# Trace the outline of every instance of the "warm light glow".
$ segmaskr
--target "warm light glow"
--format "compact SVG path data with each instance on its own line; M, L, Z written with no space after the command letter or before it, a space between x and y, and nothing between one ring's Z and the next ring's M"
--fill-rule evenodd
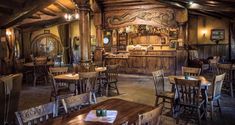
M192 1L190 1L189 4L189 8L193 9L194 8L199 8L199 4L195 3Z
M78 10L75 10L75 12L70 14L71 13L66 13L64 16L64 18L68 21L74 20L75 19L79 19L80 17Z
M190 5L194 4L194 2L192 1L190 1L189 4Z
M12 34L11 31L6 31L6 35L9 36Z
M205 36L207 34L207 30L205 29L204 29L201 31L203 36Z
M77 12L75 15L75 19L79 19L79 14Z

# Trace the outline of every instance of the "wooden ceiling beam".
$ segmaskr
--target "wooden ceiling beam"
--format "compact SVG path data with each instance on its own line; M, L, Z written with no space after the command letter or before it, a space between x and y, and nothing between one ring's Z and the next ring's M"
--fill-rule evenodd
M41 10L40 11L40 12L46 15L51 16L58 16L56 14L51 12L44 9L43 9Z
M184 8L186 8L185 5L183 5L177 2L175 2L171 0L141 0L144 1L149 2L154 4L159 3L159 2L169 6L180 8L186 9Z
M22 5L19 3L15 1L11 0L0 0L0 7L11 9L18 8L22 8Z
M50 20L39 21L31 23L21 25L16 28L18 28L22 29L24 32L40 30L41 29L53 26L62 24L66 23L70 23L67 21L62 17L57 17L59 18L55 18Z
M219 19L223 18L219 15L215 14L203 11L199 10L191 10L190 9L189 14L195 15L208 16L214 17Z
M5 18L1 19L0 20L3 20L0 23L0 28L5 28L15 25L16 23L21 21L34 13L35 13L40 10L48 6L56 1L57 0L31 0L29 1L28 1L22 9L18 9L15 13L8 17L3 17Z
M73 10L71 10L67 7L63 5L63 4L58 1L57 1L52 5L54 5L59 9L64 12L69 13L73 12L71 11Z
M13 11L12 9L8 9L0 7L0 13L6 15L10 15L14 12Z
M116 7L129 6L133 6L146 5L152 5L152 3L144 2L141 2L137 3L132 3L118 4L104 4L103 6L108 8L109 7Z
M33 16L29 16L28 18L35 19L41 19L40 15L31 15Z

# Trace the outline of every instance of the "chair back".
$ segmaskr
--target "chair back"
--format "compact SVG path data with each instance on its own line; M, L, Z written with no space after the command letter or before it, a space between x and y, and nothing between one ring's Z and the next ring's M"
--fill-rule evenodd
M216 75L213 81L213 86L212 93L213 91L212 96L213 98L217 98L221 96L221 91L223 83L226 73L224 73L220 75Z
M152 72L154 82L156 95L158 95L162 92L164 92L164 87L165 89L164 84L164 71L162 70L159 70Z
M176 89L179 99L179 103L184 105L191 106L197 106L199 105L199 101L201 92L201 81L199 80L191 80L179 79L175 79L176 85Z
M16 62L15 66L16 68L17 73L18 72L22 72L24 68L25 59L17 59Z
M14 118L15 120L14 113L17 111L19 103L19 99L22 83L23 74L19 73L21 74L17 74L6 76L7 77L2 77L0 81L0 102L1 100L0 109L0 123L2 123L2 120L9 124L14 124Z
M95 92L99 91L98 90L97 79L98 73L96 72L83 72L79 74L79 76L82 80L81 79L82 84L80 84L80 93Z
M54 78L54 75L50 73L49 72L48 77L50 81L49 83L51 83L52 92L56 95L58 95L58 87Z
M220 64L220 62L217 66L218 70L218 74L221 74L226 73L224 80L227 81L231 81L232 77L232 72L231 71L233 64Z
M95 66L102 67L104 66L102 61L98 61L94 63Z
M201 69L199 68L186 67L182 67L182 75L195 76L199 76L201 72Z
M49 70L50 73L54 75L58 75L67 73L68 71L68 67L50 67Z
M8 123L11 122L13 123L14 119L15 121L15 117L14 113L18 110L20 95L20 94L22 87L23 74L19 73L20 74L15 74L12 76L13 84L10 96L10 102L8 114Z
M84 94L75 95L77 96L72 96L62 99L62 103L65 111L67 113L78 110L80 110L82 106L90 104L90 98L91 94L89 93L82 93Z
M17 120L19 124L20 125L25 125L34 124L38 124L44 122L50 118L52 118L56 116L57 108L56 103L52 102L50 102L50 103L42 105L28 109L22 111L16 112L15 111L16 118L17 116Z
M148 112L144 113L140 115L139 116L139 125L159 125L160 123L160 117L162 112L163 106L164 105L159 105L158 107Z
M36 57L35 60L34 60L36 65L42 65L47 63L47 57Z
M118 69L119 65L107 65L106 75L108 82L118 82Z
M35 64L34 67L34 74L40 76L40 75L44 75L48 73L48 70L46 65L45 64L39 65Z

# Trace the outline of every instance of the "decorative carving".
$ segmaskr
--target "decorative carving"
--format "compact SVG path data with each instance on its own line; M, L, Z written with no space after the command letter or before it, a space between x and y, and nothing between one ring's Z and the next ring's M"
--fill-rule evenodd
M111 15L106 17L107 23L106 21L106 26L111 27L116 27L120 25L129 25L130 23L135 24L143 24L147 25L150 23L158 25L164 27L176 27L177 25L175 18L175 13L173 9L161 8L157 9L151 10L137 10L133 12L133 11L124 12L122 15L117 15L111 16Z

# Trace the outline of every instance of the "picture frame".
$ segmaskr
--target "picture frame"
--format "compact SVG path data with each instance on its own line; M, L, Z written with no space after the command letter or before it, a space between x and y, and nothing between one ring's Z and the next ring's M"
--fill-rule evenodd
M225 38L225 30L223 29L212 29L211 32L211 40L214 41L224 40Z

